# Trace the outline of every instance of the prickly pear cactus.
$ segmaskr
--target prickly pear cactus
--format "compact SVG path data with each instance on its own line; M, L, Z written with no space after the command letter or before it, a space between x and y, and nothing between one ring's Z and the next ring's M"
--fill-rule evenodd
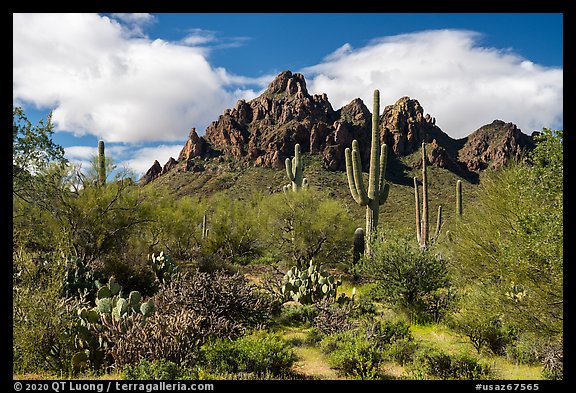
M341 280L335 278L319 266L310 261L310 264L308 268L300 270L296 267L292 267L286 274L281 288L281 292L285 300L292 300L297 301L303 304L313 304L325 298L336 298L337 287L341 285Z
M164 284L171 281L180 271L179 267L174 260L170 255L166 255L162 252L157 256L153 254L149 257L148 261L156 275L159 281Z

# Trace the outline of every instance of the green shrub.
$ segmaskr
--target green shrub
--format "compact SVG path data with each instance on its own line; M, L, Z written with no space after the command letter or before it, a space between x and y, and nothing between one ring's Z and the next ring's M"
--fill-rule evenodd
M522 333L513 341L508 344L505 349L507 359L517 364L524 364L533 365L540 364L540 356L544 349L547 340L533 333Z
M453 314L449 320L449 324L452 328L468 337L479 355L484 347L485 347L495 354L500 355L505 355L506 347L514 340L515 334L513 328L504 324L502 315L496 313L494 304L495 298L488 293L481 291L469 291L465 296L461 296L458 311Z
M388 346L397 341L402 340L413 340L409 325L405 322L401 320L393 321L377 321L371 318L364 321L366 334L368 338L374 342L376 346L383 347Z
M288 374L292 366L296 360L296 356L290 347L278 335L261 330L253 332L251 335L243 336L233 341L225 339L218 339L204 345L201 349L202 365L213 372L224 373L254 373L258 375L267 375L282 376Z
M360 263L360 271L377 283L375 290L380 298L407 313L413 322L426 322L439 319L443 314L450 303L441 296L441 290L450 288L447 265L446 261L429 250L422 251L411 238L392 236L387 235L378 239L373 246L373 258L364 257Z
M346 331L346 332L330 335L324 338L320 343L320 348L327 356L328 362L331 367L339 371L341 374L351 376L360 379L378 379L382 377L380 367L383 360L385 359L384 352L363 334L357 331Z
M318 314L317 308L313 305L305 305L297 303L294 304L290 303L285 303L282 307L280 314L277 320L278 323L282 325L292 326L296 325L301 326L311 326L314 322L314 320Z
M162 359L155 361L149 361L145 359L141 359L138 364L132 366L128 365L122 368L121 378L124 380L169 380L192 379L197 379L197 373L173 362Z
M399 340L398 340L391 343L386 350L387 356L402 366L406 365L413 361L419 346L413 339L409 338L404 338Z
M332 299L325 299L315 304L315 306L318 311L317 315L314 319L314 326L317 331L322 334L327 335L343 332L352 329L354 325L351 319L355 305L351 302L339 302Z
M13 323L12 327L13 337L13 373L35 373L48 370L58 372L69 373L71 369L71 359L75 351L74 346L73 324L77 318L74 310L80 303L80 299L61 299L63 279L65 275L65 264L60 257L49 254L43 255L19 250L13 254Z
M433 348L424 348L416 352L412 362L408 368L411 376L420 379L441 379L445 380L452 379L461 379L468 380L487 379L493 374L490 366L482 363L477 359L465 353L451 355L441 350Z

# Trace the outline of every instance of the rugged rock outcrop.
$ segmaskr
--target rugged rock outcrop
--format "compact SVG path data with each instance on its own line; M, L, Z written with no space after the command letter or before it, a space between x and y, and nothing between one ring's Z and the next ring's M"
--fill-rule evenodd
M162 167L156 159L153 164L148 170L142 177L140 180L141 185L142 184L146 184L152 181L158 177L162 172Z
M465 164L469 171L476 172L489 168L497 169L502 167L510 158L519 159L524 151L533 147L534 143L533 139L529 136L523 133L512 123L506 123L501 120L495 120L491 123L481 127L465 138L464 146L458 151L458 160Z
M331 170L345 170L344 151L356 138L359 142L363 167L367 167L370 153L371 123L371 112L359 97L335 112L326 95L309 95L303 74L284 71L273 80L263 94L249 101L239 100L234 108L228 109L207 127L203 136L199 136L194 128L190 132L189 136L176 161L172 158L162 169L156 161L140 182L146 183L175 168L180 171L202 171L204 167L199 160L220 155L233 157L246 165L262 166L282 169L286 158L293 154L295 144L300 144L302 152L321 155L325 169ZM529 145L530 137L523 134L513 124L496 121L478 130L467 138L455 140L442 131L436 124L435 118L426 113L417 100L403 96L393 104L385 107L381 117L380 141L386 143L396 156L407 156L420 149L422 142L430 143L428 158L431 164L462 174L480 171L490 164L498 168L510 156L518 157L522 149Z

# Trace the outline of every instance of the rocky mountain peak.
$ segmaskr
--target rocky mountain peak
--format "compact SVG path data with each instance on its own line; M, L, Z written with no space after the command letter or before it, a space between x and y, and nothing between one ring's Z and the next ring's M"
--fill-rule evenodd
M282 94L295 95L299 93L304 96L309 96L306 86L305 80L303 75L299 73L293 73L287 70L282 72L274 78L263 95L273 95Z
M286 158L293 156L295 144L300 144L303 153L320 155L327 170L345 170L344 151L354 139L358 140L363 167L368 168L371 140L371 112L359 97L335 112L326 94L311 96L307 91L305 78L302 74L283 71L273 79L263 94L249 101L239 99L233 108L228 109L207 127L202 137L192 128L177 160L171 159L163 168L156 161L140 182L146 183L175 168L181 171L204 171L202 160L221 155L232 157L248 166L260 166L282 169ZM409 155L421 148L422 142L429 143L428 158L432 164L465 175L484 169L493 161L496 167L511 156L517 156L532 140L512 124L498 120L477 130L467 138L455 140L442 131L436 124L435 118L425 112L418 100L406 96L400 98L393 104L385 106L381 118L380 140L388 145L394 155L401 157Z

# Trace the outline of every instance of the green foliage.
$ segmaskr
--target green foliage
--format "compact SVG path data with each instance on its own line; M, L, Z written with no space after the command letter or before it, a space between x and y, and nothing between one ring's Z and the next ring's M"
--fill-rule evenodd
M307 269L300 270L296 267L292 267L286 274L281 288L281 292L285 300L292 300L297 301L303 304L312 304L326 298L336 298L337 289L341 284L341 280L335 278L324 269L311 261Z
M461 297L459 306L453 315L450 320L450 325L457 331L467 336L472 344L479 354L484 346L496 354L501 355L505 353L506 346L510 344L514 337L515 333L513 329L504 322L502 314L497 313L496 297L489 295L482 291L470 291Z
M409 366L409 374L416 379L437 379L450 380L459 379L468 380L489 379L493 372L490 366L481 362L477 359L465 353L452 355L438 349L432 348L424 348L416 352L414 360Z
M460 288L469 288L472 282L481 291L494 298L492 310L484 310L494 314L501 314L505 323L514 326L519 330L536 331L546 334L557 334L563 331L563 219L562 132L553 133L547 131L530 157L532 164L512 163L500 171L487 173L481 181L478 204L467 209L467 215L454 226L454 242L447 251Z
M265 223L263 227L264 231L261 238L270 256L293 261L300 270L306 268L310 260L322 265L329 265L337 262L349 260L352 241L350 234L354 232L354 225L348 212L341 203L318 190L289 194L279 193L263 199L259 213Z
M297 358L294 352L282 339L279 335L260 330L232 341L225 339L218 339L205 344L201 349L203 366L212 371L220 373L254 373L258 375L265 375L282 376L290 373L291 368Z
M520 335L506 346L506 356L508 360L517 364L522 364L535 365L540 364L541 358L541 354L545 352L545 348L550 339L541 337L533 333L527 332Z
M259 197L255 196L245 201L241 200L231 200L219 194L211 198L209 203L213 212L211 218L210 233L203 248L203 252L209 255L216 254L229 263L236 264L246 264L263 253L262 228L259 209Z
M149 253L159 250L166 250L169 255L178 261L188 261L197 255L203 242L202 220L208 208L207 203L188 196L176 199L167 188L147 189L145 194L151 220L146 227L146 240Z
M192 370L172 362L163 359L155 361L149 361L145 359L141 359L136 365L127 365L122 368L121 376L123 380L173 380L194 379L198 379L197 373Z
M408 313L413 321L425 322L439 317L449 305L438 301L439 291L449 288L450 284L446 262L440 257L433 254L431 250L420 250L406 237L390 238L386 237L379 240L374 246L372 259L363 258L360 268L362 272L377 283L376 291L384 300Z
M280 325L289 326L310 326L314 323L314 319L318 314L318 309L313 305L308 305L296 303L296 304L285 303L282 308L277 320Z
M45 192L46 178L49 174L48 169L51 163L55 163L60 166L66 165L67 161L64 157L64 149L52 141L53 127L50 113L45 120L41 119L37 125L32 125L21 107L14 107L13 112L13 194L30 203L46 203Z
M329 365L337 370L344 375L351 376L358 379L381 379L382 375L380 369L381 364L385 359L383 351L372 343L365 335L355 331L347 331L330 335L324 338L320 343L320 348L327 356Z
M70 372L70 362L75 351L74 347L72 326L77 317L74 310L79 303L80 299L61 299L62 278L64 274L65 264L61 262L59 256L51 255L42 255L19 250L13 254L13 297L12 301L13 317L12 327L13 373L38 373L47 370L66 373Z
M53 210L57 216L60 232L65 235L64 246L74 255L88 263L100 258L104 258L122 254L124 250L128 246L130 237L136 234L138 229L148 220L145 209L141 209L142 201L141 192L135 183L129 178L122 178L110 183L105 187L94 187L89 184L82 185L82 178L81 174L76 174L70 191L54 202Z

